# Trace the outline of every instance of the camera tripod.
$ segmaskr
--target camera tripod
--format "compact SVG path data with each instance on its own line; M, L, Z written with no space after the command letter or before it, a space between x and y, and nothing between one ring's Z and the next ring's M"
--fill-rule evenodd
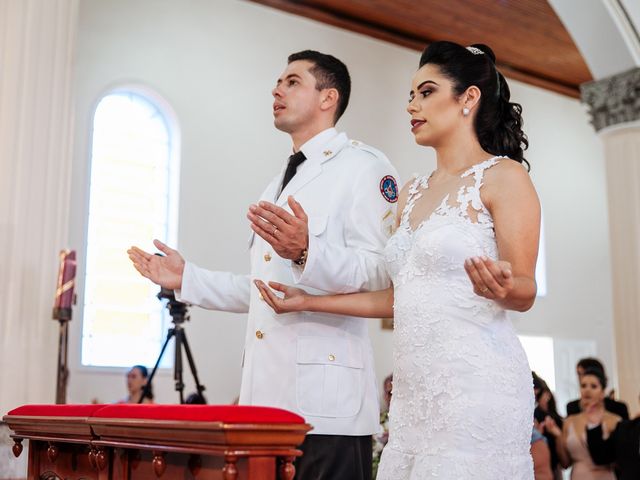
M175 337L174 366L174 372L175 390L179 392L180 404L185 404L184 391L183 372L182 349L186 352L187 358L191 372L195 382L197 393L204 403L206 403L202 392L206 389L200 382L198 378L194 360L186 337L186 333L183 327L183 323L190 318L187 313L187 305L176 300L172 290L162 288L157 295L159 300L168 299L167 307L172 317L173 327L168 330L167 335L154 367L147 380L138 403L142 403L145 397L150 398L152 382L166 348L172 337Z

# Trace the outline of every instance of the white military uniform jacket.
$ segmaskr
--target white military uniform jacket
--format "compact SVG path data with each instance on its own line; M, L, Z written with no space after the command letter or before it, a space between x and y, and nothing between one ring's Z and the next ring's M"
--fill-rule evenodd
M213 309L236 312L248 312L248 324L245 345L240 403L280 407L301 414L314 428L311 434L368 435L379 431L379 408L372 349L368 334L369 319L305 312L276 315L260 297L251 280L259 279L297 285L312 293L343 293L387 288L390 283L381 253L393 225L397 195L396 171L382 153L359 142L349 140L346 135L332 128L320 133L300 148L307 158L282 193L279 192L285 168L269 185L260 198L288 209L287 197L292 194L305 210L309 218L309 243L307 263L303 269L278 256L269 244L256 235L251 240L251 276L205 270L186 262L181 291L176 292L179 300Z

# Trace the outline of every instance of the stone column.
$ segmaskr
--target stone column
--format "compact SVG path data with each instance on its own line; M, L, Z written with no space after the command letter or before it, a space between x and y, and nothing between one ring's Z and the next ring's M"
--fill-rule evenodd
M20 404L30 402L55 402L55 389L58 325L50 317L57 273L58 251L67 246L70 179L72 160L72 94L73 58L78 16L78 0L0 0L0 414Z
M631 416L637 411L640 391L640 67L629 71L581 86L583 100L589 107L593 125L603 141L606 162L613 285L614 325L619 391L619 397L629 405Z

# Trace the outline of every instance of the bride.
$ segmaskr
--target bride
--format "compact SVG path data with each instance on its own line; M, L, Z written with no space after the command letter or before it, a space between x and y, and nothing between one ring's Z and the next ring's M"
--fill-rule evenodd
M527 311L536 297L535 269L540 227L540 205L522 154L529 144L522 130L521 106L510 102L510 91L504 77L496 70L494 53L485 44L465 47L449 42L434 42L423 52L418 70L414 75L408 108L411 129L418 144L435 148L438 168L429 175L413 179L401 191L395 232L384 251L393 289L344 295L314 296L295 288L273 282L254 281L264 300L277 312L317 311L375 318L395 317L393 391L390 410L389 441L382 455L377 479L389 480L438 478L442 479L533 480L533 469L529 449L533 417L532 378L527 359L507 315L506 310Z

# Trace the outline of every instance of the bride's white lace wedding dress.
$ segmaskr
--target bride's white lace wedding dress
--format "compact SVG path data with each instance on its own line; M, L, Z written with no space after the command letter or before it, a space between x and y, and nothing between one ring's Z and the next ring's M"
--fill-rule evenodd
M383 452L377 480L421 480L425 479L476 480L533 480L533 468L529 448L532 428L534 403L531 372L524 352L505 311L493 301L477 296L464 269L465 258L484 255L496 259L498 254L492 217L480 199L484 171L501 161L499 156L471 167L434 211L413 228L411 214L416 202L429 187L427 177L419 177L412 184L399 227L386 246L385 255L395 288L395 312L393 389L390 411L389 441Z

